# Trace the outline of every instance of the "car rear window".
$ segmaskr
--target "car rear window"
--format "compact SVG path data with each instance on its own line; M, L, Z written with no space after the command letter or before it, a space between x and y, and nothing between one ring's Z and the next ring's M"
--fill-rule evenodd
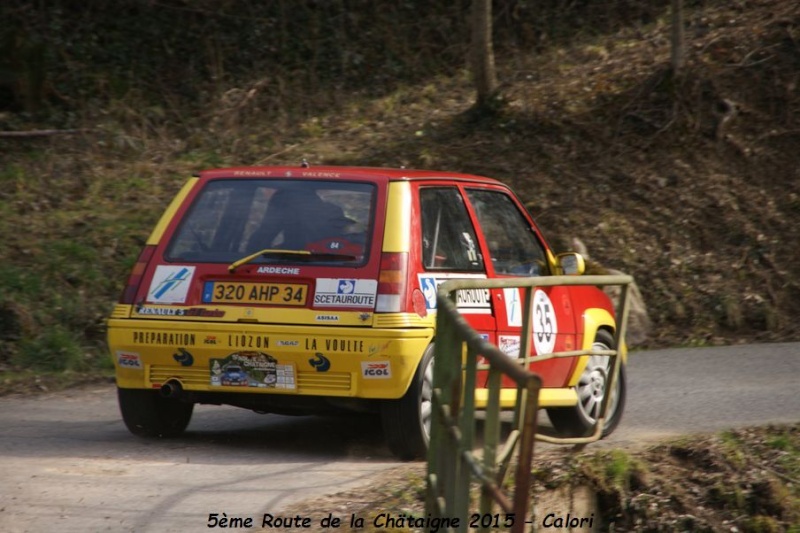
M358 264L366 262L371 233L376 190L375 184L360 182L339 182L304 180L252 180L221 179L209 181L195 198L167 247L165 258L170 261L217 262L229 263L263 250L281 250L295 253L268 253L252 262L308 262L312 256L315 263Z

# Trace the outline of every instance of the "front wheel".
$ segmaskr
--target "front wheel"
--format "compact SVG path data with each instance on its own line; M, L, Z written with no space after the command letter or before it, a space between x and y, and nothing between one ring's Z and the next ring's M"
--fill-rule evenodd
M387 443L392 453L402 460L411 460L425 458L430 440L430 433L432 409L433 383L433 345L429 345L420 362L410 385L404 396L396 400L384 400L381 405L381 416L382 424Z
M597 422L604 397L609 392L607 386L610 379L611 358L606 356L590 356L586 367L583 372L575 389L578 396L578 404L573 407L563 407L546 409L548 416L554 427L560 434L570 437L582 437L591 435ZM607 410L602 438L606 437L614 431L620 422L625 407L626 391L626 382L625 365L620 365L619 374ZM614 338L608 331L602 330L597 333L593 346L596 350L611 350L614 345Z
M177 436L184 432L190 421L193 412L194 404L160 396L158 391L152 390L130 389L118 388L118 401L123 420L129 431L135 435L143 437L158 437L167 438Z

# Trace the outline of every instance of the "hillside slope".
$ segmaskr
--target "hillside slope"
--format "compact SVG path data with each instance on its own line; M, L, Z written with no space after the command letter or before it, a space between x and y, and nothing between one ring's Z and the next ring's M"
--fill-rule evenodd
M800 169L796 150L800 139L800 94L797 89L800 66L800 6L791 2L762 0L742 7L710 8L693 14L688 33L687 70L675 76L668 67L668 26L656 24L645 32L629 30L587 43L503 63L505 107L496 117L474 117L469 110L472 93L467 85L451 79L431 82L427 87L394 95L391 101L321 119L321 128L332 134L294 152L316 161L451 168L496 176L512 184L521 193L537 220L556 236L557 248L566 248L577 236L601 265L632 273L639 283L654 323L649 344L698 344L797 338L798 328L793 318L800 309Z
M0 140L0 370L27 368L81 371L109 364L104 345L104 321L150 228L187 175L208 166L308 162L448 169L494 176L514 186L561 251L577 238L585 243L596 268L615 268L635 275L654 324L645 346L798 339L796 317L800 311L800 157L797 148L800 137L800 5L782 0L755 0L746 2L710 2L687 13L687 67L677 76L668 69L669 27L665 19L619 26L618 31L561 39L532 50L503 47L497 58L504 102L495 114L481 115L470 110L474 97L467 73L430 77L423 83L388 82L383 91L347 89L313 115L282 115L260 77L220 91L202 112L182 113L177 94L164 94L164 103L145 105L134 91L99 106L90 97L84 107L52 116L0 113L0 128L46 128L55 120L86 128L76 134Z

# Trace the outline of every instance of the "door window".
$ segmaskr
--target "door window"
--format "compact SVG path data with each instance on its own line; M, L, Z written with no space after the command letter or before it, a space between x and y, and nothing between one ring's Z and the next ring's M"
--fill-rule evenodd
M422 236L422 251L423 263L425 270L458 271L483 271L484 267L476 235L463 199L456 187L429 187L420 189L420 197Z
M467 195L476 213L477 218L484 235L492 264L497 274L512 276L537 276L550 274L545 250L528 221L509 195L501 191L481 189L468 189Z

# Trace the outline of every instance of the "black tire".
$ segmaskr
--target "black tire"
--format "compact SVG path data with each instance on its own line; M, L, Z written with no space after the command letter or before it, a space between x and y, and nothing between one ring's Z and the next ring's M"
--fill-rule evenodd
M193 411L194 404L160 396L158 391L118 388L118 401L123 420L129 431L135 435L142 437L156 437L165 438L174 437L182 434L190 422Z
M605 371L610 367L611 358L594 355L590 360L576 387L580 403L574 407L552 408L547 409L548 417L558 433L568 437L582 437L591 435L594 429L601 402L606 392L607 377ZM602 436L604 438L611 434L617 427L623 415L626 397L626 379L625 364L621 365L615 389L615 395L611 400ZM599 330L595 338L594 347L598 349L612 349L614 342L613 336L607 330ZM603 384L597 386L601 380Z
M410 385L404 396L396 400L384 400L381 405L381 417L384 434L388 445L393 454L402 460L407 461L425 458L430 440L430 429L432 405L433 345L429 345L420 362Z

